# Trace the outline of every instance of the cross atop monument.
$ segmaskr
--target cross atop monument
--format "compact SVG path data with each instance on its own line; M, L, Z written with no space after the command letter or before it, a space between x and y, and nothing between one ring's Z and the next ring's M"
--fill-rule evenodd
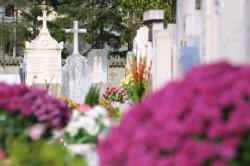
M81 33L87 33L87 30L85 29L79 29L78 25L78 21L74 21L74 28L72 29L66 29L65 32L68 33L73 33L74 37L73 47L74 47L73 51L73 55L80 55L79 50L79 45L78 34Z
M43 15L42 17L38 16L37 20L38 18L38 21L43 21L43 24L42 31L47 31L48 30L47 27L47 21L48 21L52 20L47 16L47 12L48 11L44 10L42 11Z

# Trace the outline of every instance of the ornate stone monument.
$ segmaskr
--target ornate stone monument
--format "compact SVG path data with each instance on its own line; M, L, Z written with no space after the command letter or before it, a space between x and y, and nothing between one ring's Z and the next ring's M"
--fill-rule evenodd
M66 29L65 32L68 33L73 33L74 37L73 47L73 54L66 59L66 63L63 67L62 72L63 75L62 80L62 96L77 102L84 102L85 97L88 92L90 87L92 83L91 78L91 72L90 67L89 67L87 58L79 54L79 47L78 34L81 33L85 33L88 31L85 29L79 29L78 26L78 21L74 21L74 28L72 29Z
M63 48L63 42L59 43L51 36L47 28L47 22L49 19L47 16L47 12L43 9L43 16L38 18L39 21L43 21L43 26L37 38L30 42L26 41L25 48L26 46L25 57L27 65L26 70L27 70L26 83L29 85L36 85L44 87L48 89L54 93L58 95L60 93L61 77L61 52Z

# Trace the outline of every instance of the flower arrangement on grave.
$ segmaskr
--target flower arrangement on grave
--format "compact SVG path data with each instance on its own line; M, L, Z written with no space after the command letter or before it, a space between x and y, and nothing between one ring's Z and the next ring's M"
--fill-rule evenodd
M150 91L150 87L151 77L150 67L147 67L147 64L146 57L142 58L139 59L139 62L137 62L137 57L134 55L133 54L131 61L128 63L130 63L129 68L126 68L125 74L125 79L121 80L121 85L124 89L128 97L133 103L137 103L141 101L146 94Z
M101 165L118 166L116 165L171 166L227 166L250 165L250 105L250 66L233 66L224 62L197 67L193 69L185 76L184 80L178 81L171 83L161 90L146 99L141 103L136 106L124 116L119 127L112 130L107 138L100 145L98 149L100 155Z
M53 96L49 95L47 91L45 90L34 87L29 88L23 85L8 85L0 82L0 146L2 159L9 159L7 160L1 161L0 165L22 166L23 165L28 166L35 165L39 162L40 166L51 165L58 165L53 163L60 159L64 159L61 161L70 163L74 166L78 165L73 163L77 161L66 154L68 152L59 153L63 151L63 146L55 142L48 143L49 140L52 140L53 132L55 130L61 130L66 126L70 119L71 113L66 103ZM49 146L54 147L54 149L42 148Z
M120 111L119 108L121 103L125 103L127 101L127 97L125 93L125 90L121 87L108 87L102 95L100 102L100 104L104 106L109 112L110 116L114 119L119 119L120 115Z
M65 129L63 135L63 140L66 145L67 149L68 149L72 152L71 153L75 155L79 155L83 156L86 160L88 165L97 165L98 161L98 158L96 148L96 144L98 144L100 140L101 139L102 139L106 136L108 131L111 126L111 120L109 116L108 112L105 108L100 106L96 106L92 108L87 105L83 104L81 105L80 105L78 109L73 110L73 114L69 123Z
M99 137L106 133L107 129L110 127L111 123L108 113L108 112L105 108L100 106L96 106L93 108L91 108L86 105L79 105L81 106L77 109L73 110L73 113L71 119L69 123L66 127L64 133L64 141L68 144L96 144L98 141Z

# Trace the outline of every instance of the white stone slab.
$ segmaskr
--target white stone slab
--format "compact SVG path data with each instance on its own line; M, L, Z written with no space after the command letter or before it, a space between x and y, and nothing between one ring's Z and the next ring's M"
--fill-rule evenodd
M149 11L144 12L143 18L144 22L149 21L165 20L164 19L164 11L162 10L147 10Z
M137 61L139 62L139 58L142 57L143 57L147 56L148 48L149 32L149 28L145 26L144 27L140 27L137 31L137 34L134 41L135 43L134 42L134 47L133 51L134 53L137 57Z
M155 32L154 47L153 66L152 76L153 80L153 89L156 90L164 86L165 84L173 79L174 68L173 67L174 61L173 63L174 47L174 39L173 32L168 29L164 29L166 30L160 30Z
M3 82L9 84L20 84L21 83L20 80L20 76L17 74L0 74L0 82Z
M220 38L220 53L221 57L223 60L227 60L233 63L249 63L250 59L249 52L247 52L249 45L249 43L247 43L247 37L246 14L245 10L250 10L245 8L246 4L248 0L237 0L236 4L235 1L231 0L220 0L220 8L221 16L219 21L220 23L220 34L219 32ZM237 11L239 12L234 12Z

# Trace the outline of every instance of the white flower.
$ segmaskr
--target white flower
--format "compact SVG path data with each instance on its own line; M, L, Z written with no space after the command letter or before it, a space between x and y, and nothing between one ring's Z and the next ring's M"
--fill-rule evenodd
M32 140L36 141L40 139L45 132L47 127L48 126L43 125L45 124L38 123L40 124L36 124L30 127L28 131L29 136Z
M79 128L76 122L70 122L66 128L66 132L69 133L70 136L73 137L77 135L79 131Z
M78 110L73 110L73 112L71 118L72 119L78 119L81 114Z
M105 127L110 127L111 125L111 120L108 118L104 118L103 117L102 122Z
M77 126L78 124L78 127L82 128L91 135L96 135L99 131L100 128L99 127L95 120L92 118L84 116L80 117Z
M108 117L108 112L107 111L104 107L100 106L95 106L94 108L86 113L86 115L95 119L99 117Z

